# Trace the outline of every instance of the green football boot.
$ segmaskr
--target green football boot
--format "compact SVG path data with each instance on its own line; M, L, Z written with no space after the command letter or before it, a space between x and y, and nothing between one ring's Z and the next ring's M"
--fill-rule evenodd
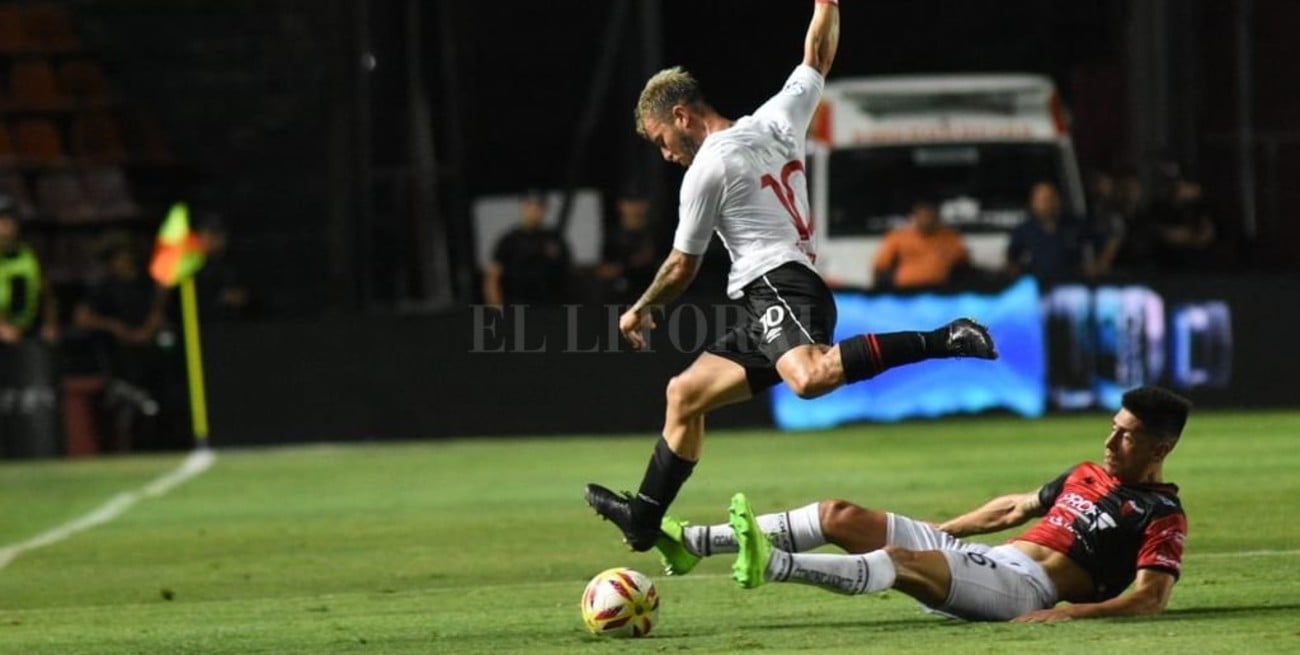
M733 578L744 588L751 589L763 585L766 581L765 573L773 552L773 547L766 536L761 530L744 494L738 493L733 496L729 510L729 520L737 542L738 554L733 567Z
M688 523L666 515L661 522L660 529L661 533L655 544L666 575L679 576L689 573L700 561L701 557L690 552L686 547L683 540L684 528Z

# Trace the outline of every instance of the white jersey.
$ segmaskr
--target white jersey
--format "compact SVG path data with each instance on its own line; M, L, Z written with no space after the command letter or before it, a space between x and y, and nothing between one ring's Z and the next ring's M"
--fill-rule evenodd
M824 79L816 69L800 64L789 77L781 91L751 114L736 121L730 128L709 135L701 145L684 178L680 192L679 222L674 241L674 249L693 255L703 254L715 230L732 259L727 288L728 297L741 298L745 285L782 264L794 261L815 271L812 238L812 222L804 167L806 132L823 90Z

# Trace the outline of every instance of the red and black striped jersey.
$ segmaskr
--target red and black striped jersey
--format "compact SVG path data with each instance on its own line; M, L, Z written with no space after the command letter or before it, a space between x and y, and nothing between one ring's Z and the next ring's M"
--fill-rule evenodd
M1181 571L1181 560L1187 527L1186 518L1177 495L1178 487L1170 483L1124 484L1095 463L1085 462L1072 468L1040 489L1039 500L1048 510L1046 515L1019 539L1039 544L1065 554L1092 575L1097 602L1117 596L1135 579L1137 570L1146 568L1164 571L1178 577Z

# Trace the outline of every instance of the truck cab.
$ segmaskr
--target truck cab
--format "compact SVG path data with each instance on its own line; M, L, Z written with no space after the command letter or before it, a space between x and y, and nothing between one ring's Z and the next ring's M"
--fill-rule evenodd
M1082 218L1085 210L1084 191L1069 132L1065 110L1050 78L1030 74L881 76L828 81L813 124L809 152L817 266L832 286L869 287L873 282L873 261L883 235L904 221L913 201L925 197L938 202L943 223L963 233L974 266L995 269L1003 266L1010 230L1025 219L1029 189L1039 181L1053 182L1060 191L1064 211Z

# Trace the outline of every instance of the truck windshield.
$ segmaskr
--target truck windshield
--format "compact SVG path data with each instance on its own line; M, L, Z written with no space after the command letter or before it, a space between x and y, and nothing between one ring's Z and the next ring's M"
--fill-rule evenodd
M829 155L827 228L830 237L883 234L904 219L914 201L925 196L939 203L944 222L965 232L1001 232L1011 229L1024 218L1027 199L1033 183L1050 180L1060 188L1064 172L1063 150L1052 143L965 143L949 144L883 146L837 149Z

